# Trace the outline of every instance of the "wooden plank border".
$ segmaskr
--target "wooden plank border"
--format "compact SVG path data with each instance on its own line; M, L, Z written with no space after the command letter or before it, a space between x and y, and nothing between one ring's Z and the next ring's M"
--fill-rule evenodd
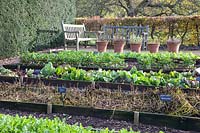
M106 119L114 119L127 121L135 123L133 122L136 121L139 117L139 123L152 125L168 127L181 130L194 131L200 132L200 118L194 117L176 116L172 116L163 114L153 113L139 112L139 115L138 112L125 111L113 110L97 109L89 107L66 106L58 105L52 105L52 113L62 113L72 115L88 116L92 117L96 117ZM47 104L26 103L18 102L0 101L0 108L15 110L24 111L38 112L43 113L47 113L47 112L49 108ZM138 116L136 118L136 112Z

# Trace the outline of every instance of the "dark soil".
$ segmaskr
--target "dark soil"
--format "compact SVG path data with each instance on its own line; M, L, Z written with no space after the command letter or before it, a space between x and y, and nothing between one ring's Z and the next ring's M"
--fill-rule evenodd
M3 109L1 107L0 112L0 113L5 114L13 115L14 117L17 113L20 116L25 116L32 115L38 118L45 118L47 117L51 119L58 117L62 119L65 118L67 123L69 124L82 123L82 124L84 127L91 126L94 128L95 128L99 129L108 127L109 129L113 129L118 130L124 128L128 129L131 128L135 131L139 131L142 133L159 133L159 131L163 131L166 133L193 133L189 131L185 131L177 130L173 129L164 127L159 127L148 125L142 125L144 124L137 125L133 125L133 124L129 122L116 120L110 119L103 119L91 117L77 116L70 116L72 115L54 113L50 114L44 114L32 112L20 112L22 111Z

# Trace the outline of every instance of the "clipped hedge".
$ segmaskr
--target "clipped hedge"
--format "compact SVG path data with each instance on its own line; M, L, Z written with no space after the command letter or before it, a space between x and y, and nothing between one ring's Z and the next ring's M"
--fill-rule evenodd
M61 27L61 20L65 20L67 22L72 22L75 16L76 12L75 5L75 1L73 0L1 0L0 3L0 54L0 58L5 57L7 57L15 55L19 52L25 51L27 50L31 50L36 40L37 35L36 33L37 29L60 29Z
M161 44L166 44L166 40L171 36L179 38L182 40L182 44L187 45L200 45L200 16L172 16L168 17L137 17L117 18L107 18L95 19L89 18L91 19L83 18L77 18L75 23L79 24L84 23L88 29L89 30L101 30L103 25L149 25L150 29L150 34L152 37L156 36L161 39Z

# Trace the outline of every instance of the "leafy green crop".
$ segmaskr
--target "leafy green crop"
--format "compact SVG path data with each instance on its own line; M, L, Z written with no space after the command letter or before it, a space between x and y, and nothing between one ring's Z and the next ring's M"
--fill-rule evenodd
M109 128L98 130L93 129L95 128L89 127L83 127L80 123L80 125L77 124L73 125L69 125L64 122L64 120L60 120L59 118L55 118L52 120L45 118L46 119L40 118L36 118L32 116L27 116L21 117L17 115L14 118L13 116L0 114L0 131L3 133L45 133L113 133L116 131L112 130L107 129ZM126 129L122 129L118 132L121 133L140 133L138 132L134 132L131 128L129 131Z
M163 53L158 53L154 54L148 53L138 53L128 52L130 53L126 53L125 56L127 58L133 58L137 59L139 66L138 66L139 68L148 69L160 69L167 70L165 69L183 68L193 68L196 63L196 60L200 58L198 56L191 53L171 53L167 52Z
M125 67L127 66L123 59L119 57L116 56L116 54L105 53L103 54L94 54L93 52L75 51L63 51L65 52L60 52L56 54L54 53L47 54L43 53L25 53L21 55L21 62L27 64L33 64L44 65L49 62L51 62L55 65L59 65L66 64L77 67L83 66L98 67Z
M193 81L195 80L191 72L185 72L181 73L174 71L172 71L168 74L164 73L163 74L161 69L159 72L154 72L152 71L148 73L140 70L140 71L135 68L133 68L129 71L120 70L116 71L98 69L100 70L94 70L86 71L82 69L78 69L74 67L70 67L69 65L65 66L60 66L56 68L52 67L52 63L48 63L41 71L41 77L47 77L45 78L51 77L55 77L66 80L76 80L87 81L102 82L123 83L131 83L136 85L140 85L157 86L155 87L164 86L176 87L187 88L193 87L197 88L199 87L199 83L197 81ZM29 76L28 73L27 76Z
M49 78L47 77L53 76L54 72L55 74L56 69L54 68L52 63L50 61L49 63L45 65L46 66L42 68L40 72L42 74L40 75L44 75L42 76Z
M0 75L8 76L12 76L16 77L18 75L16 73L10 70L5 68L2 66L0 66Z
M100 67L98 68L106 67L113 68L111 67L118 68L123 68L127 67L127 63L125 63L124 59L127 58L135 58L137 61L137 67L141 69L159 69L168 70L176 68L194 68L196 62L199 58L199 57L193 54L189 53L167 53L169 52L152 54L150 53L135 53L131 52L119 54L115 53L102 53L94 54L93 52L75 51L63 51L65 52L60 52L56 54L54 53L47 54L43 53L26 53L21 55L21 59L22 63L27 64L34 64L43 65L49 62L51 62L55 65L67 64L76 67L84 66L91 67Z

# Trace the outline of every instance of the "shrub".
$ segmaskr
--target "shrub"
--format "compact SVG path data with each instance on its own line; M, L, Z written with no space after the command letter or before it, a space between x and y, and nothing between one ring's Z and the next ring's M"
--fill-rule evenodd
M19 52L22 52L27 50L31 50L36 40L37 35L36 33L37 29L60 29L61 21L63 19L67 22L72 22L76 13L75 8L75 1L71 0L15 0L11 0L9 1L5 0L1 0L0 3L0 22L1 20L0 27L0 58L15 55Z

